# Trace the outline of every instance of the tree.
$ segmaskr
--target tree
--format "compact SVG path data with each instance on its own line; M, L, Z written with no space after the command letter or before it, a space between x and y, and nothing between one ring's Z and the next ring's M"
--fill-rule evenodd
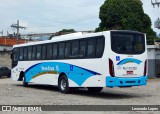
M68 32L72 33L77 32L73 29L63 29L60 31L58 32Z
M62 29L61 31L57 32L53 35L50 36L49 39L52 39L52 37L61 35L77 32L73 29Z
M141 1L139 0L106 0L102 6L101 5L100 10L99 17L101 21L98 28L96 28L96 31L114 30L132 30L141 32L146 33L147 37L147 40L148 44L153 44L154 42L155 37L156 39L156 34L151 27L151 21L148 15L144 13L144 11L142 5L143 5Z

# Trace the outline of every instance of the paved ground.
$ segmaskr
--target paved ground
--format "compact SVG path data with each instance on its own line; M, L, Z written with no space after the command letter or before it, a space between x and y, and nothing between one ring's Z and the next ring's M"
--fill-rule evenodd
M147 86L138 87L126 88L104 88L102 92L100 93L95 93L97 94L90 93L85 90L77 90L73 93L69 94L63 94L58 91L58 88L50 86L34 85L32 84L28 87L23 87L21 83L23 82L20 82L14 81L10 79L4 78L0 80L0 105L160 105L160 79L150 79Z

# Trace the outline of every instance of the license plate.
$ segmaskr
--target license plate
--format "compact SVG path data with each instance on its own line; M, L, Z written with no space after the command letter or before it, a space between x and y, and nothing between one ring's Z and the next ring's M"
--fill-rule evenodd
M133 71L127 71L127 74L133 74Z

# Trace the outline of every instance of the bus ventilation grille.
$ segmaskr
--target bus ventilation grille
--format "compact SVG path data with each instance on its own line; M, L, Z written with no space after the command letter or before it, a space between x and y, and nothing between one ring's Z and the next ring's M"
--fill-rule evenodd
M126 83L137 83L134 81L126 81Z

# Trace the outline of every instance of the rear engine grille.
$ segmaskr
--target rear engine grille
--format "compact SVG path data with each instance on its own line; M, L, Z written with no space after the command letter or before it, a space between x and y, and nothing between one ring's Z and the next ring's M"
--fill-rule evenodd
M126 83L136 83L136 81L126 81Z

